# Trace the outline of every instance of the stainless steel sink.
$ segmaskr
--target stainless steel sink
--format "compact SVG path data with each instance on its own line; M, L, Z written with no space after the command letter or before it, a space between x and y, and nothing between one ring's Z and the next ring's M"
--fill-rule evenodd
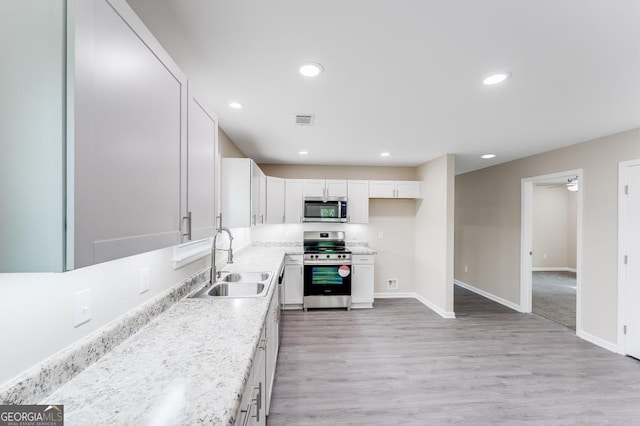
M245 272L241 273L231 273L223 277L220 281L225 282L262 282L267 280L270 276L270 274L265 272Z
M265 290L265 285L262 283L237 282L235 283L219 283L214 285L207 293L207 295L212 296L237 297L243 297L260 295Z
M234 298L261 297L267 294L270 279L272 274L265 272L241 272L239 273L229 273L221 277L212 286L208 285L189 297L192 298Z

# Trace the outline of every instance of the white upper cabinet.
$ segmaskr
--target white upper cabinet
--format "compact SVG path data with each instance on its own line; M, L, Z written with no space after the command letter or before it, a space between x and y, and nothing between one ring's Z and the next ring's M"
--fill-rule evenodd
M369 198L421 198L421 181L369 181Z
M255 226L263 222L266 212L261 211L261 193L265 193L262 198L266 199L266 176L251 158L222 158L221 163L221 203L222 225L230 228Z
M330 197L347 197L347 180L318 180L304 179L304 188L303 197L319 197L323 198Z
M267 176L266 179L266 219L265 223L270 224L282 224L285 220L285 179Z
M396 198L421 198L421 181L396 181Z
M302 223L303 215L303 202L304 180L289 179L285 179L285 223Z
M349 223L359 223L364 224L369 222L369 181L363 180L349 180L347 183L348 188L347 199L347 214Z
M326 180L325 183L326 193L326 197L347 197L347 180Z
M185 240L196 240L209 237L214 235L216 226L215 217L217 211L216 204L216 183L219 178L219 164L217 167L217 116L204 108L194 95L191 84L189 85L188 126L188 185L187 216L183 224L184 228L183 235Z
M68 74L73 82L73 97L69 106L67 151L68 201L67 267L71 269L177 244L181 241L181 225L187 209L186 148L187 79L124 0L89 0L69 3L73 9L69 44L73 50L68 59Z

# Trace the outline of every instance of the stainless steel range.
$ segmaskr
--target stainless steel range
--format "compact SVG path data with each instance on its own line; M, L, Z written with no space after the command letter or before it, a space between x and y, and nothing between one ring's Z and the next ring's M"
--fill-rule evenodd
M351 252L346 249L344 232L305 231L303 236L304 254L303 262L304 272L304 293L303 306L305 311L310 308L351 308Z

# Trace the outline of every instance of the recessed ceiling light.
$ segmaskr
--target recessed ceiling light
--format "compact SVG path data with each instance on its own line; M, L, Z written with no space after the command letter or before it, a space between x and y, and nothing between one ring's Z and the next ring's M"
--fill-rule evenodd
M317 63L307 63L300 67L299 71L303 76L308 77L315 77L322 73L324 69L322 65Z
M238 102L232 102L228 105L232 108L235 109L240 109L244 106Z
M384 152L379 155L382 157L389 157L390 155L390 153L388 152Z
M308 151L299 151L299 155L308 155Z
M491 159L496 157L496 155L494 154L485 154L480 157L483 159Z
M486 77L482 82L486 85L494 85L500 83L504 81L510 77L510 73L499 73Z

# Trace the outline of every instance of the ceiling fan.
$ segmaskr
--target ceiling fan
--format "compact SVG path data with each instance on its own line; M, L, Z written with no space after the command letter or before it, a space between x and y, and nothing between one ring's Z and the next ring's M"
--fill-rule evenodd
M572 192L578 192L579 188L578 176L572 176L563 181L557 182L544 182L536 183L536 186L543 186L549 188L566 187L566 189Z

